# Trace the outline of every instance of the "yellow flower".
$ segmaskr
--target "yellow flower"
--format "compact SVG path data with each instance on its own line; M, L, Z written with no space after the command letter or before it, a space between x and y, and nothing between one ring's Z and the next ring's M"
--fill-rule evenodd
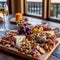
M37 33L38 30L36 28L32 28L32 32L35 33Z
M43 27L41 27L37 30L40 32L42 32L43 31Z

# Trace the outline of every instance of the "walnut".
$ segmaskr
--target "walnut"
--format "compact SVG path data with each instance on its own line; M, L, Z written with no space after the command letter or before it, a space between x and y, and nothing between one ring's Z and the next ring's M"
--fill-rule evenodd
M26 48L25 53L28 54L29 52L28 48L27 50Z

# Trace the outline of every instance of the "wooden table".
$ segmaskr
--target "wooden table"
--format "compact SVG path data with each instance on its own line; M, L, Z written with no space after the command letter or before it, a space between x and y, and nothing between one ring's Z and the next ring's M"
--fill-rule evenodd
M18 57L16 56L6 52L0 50L0 60L28 60L20 57ZM7 28L11 29L9 30L14 30L12 29L16 30L17 28L17 26L13 24L10 24L9 20L13 17L15 16L11 15L8 15L5 20L6 20L6 24ZM60 60L60 45L54 52L49 59L50 60ZM30 23L34 24L32 25L39 24L42 22L44 22L44 21L39 19L28 17L30 21ZM53 26L60 27L60 24L59 23L55 23L47 21L46 21L49 25ZM0 36L3 36L6 32L3 31L2 33L0 30ZM4 25L3 24L2 22L0 25L0 29L2 29ZM26 17L25 15L24 17Z

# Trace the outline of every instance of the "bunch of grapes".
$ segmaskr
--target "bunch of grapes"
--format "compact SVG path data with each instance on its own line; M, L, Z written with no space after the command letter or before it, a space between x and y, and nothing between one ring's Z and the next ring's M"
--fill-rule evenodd
M33 28L39 29L39 28L43 26L37 25Z
M27 24L22 24L24 25L20 25L19 24L18 29L19 34L23 34L27 35L32 33L32 29L31 25Z

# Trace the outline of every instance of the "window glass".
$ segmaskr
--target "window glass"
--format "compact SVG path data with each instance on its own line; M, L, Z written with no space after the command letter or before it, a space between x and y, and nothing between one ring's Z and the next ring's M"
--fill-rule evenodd
M49 15L53 18L58 18L59 20L60 16L60 0L51 0L51 11L50 9L51 15Z
M27 6L26 13L28 14L35 15L39 16L37 15L42 16L42 0L26 0Z

